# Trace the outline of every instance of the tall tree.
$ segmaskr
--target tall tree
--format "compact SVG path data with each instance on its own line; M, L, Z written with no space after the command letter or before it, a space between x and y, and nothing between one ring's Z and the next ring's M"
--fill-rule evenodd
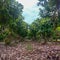
M23 9L22 11L23 7L24 6L20 3L19 3L15 0L0 0L0 23L1 29L0 27L0 32L3 33L6 28L9 27L10 29L9 25L10 27L15 21L16 23L16 19L20 18L21 21L23 19L22 14Z
M38 6L42 6L43 8L42 10L40 7L40 14L41 18L44 18L49 17L50 19L51 24L52 23L54 30L53 28L54 32L57 27L60 19L59 18L59 7L60 9L59 5L60 7L59 1L60 3L60 0L39 0ZM49 25L46 25L46 23L43 25L47 27ZM50 24L49 21L48 24ZM47 29L49 30L48 27ZM45 28L44 26L43 28ZM49 28L50 28L50 27L49 26ZM44 29L44 31L45 31L45 30ZM45 34L44 33L44 35L45 35Z

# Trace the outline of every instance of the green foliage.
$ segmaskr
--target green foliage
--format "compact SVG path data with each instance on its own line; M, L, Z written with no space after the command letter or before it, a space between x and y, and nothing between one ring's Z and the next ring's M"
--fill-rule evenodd
M57 26L56 31L60 32L60 27L58 27Z
M20 25L23 25L21 24L21 21L23 22L23 20L22 19L24 18L22 17L22 9L23 9L23 5L17 2L16 0L2 0L0 1L0 25L1 27L0 27L0 31L1 33L0 33L0 39L2 40L2 39L4 39L7 35L9 35L9 32L12 32L14 30L15 33L19 34L20 32L22 36L22 33L23 33L22 31L25 30L23 29L25 26L23 28L19 28L20 27ZM6 28L8 28L9 32L7 33L7 31L6 32L4 32ZM17 29L19 32L17 33ZM19 29L21 29L21 32L20 31ZM19 21L16 21L19 20ZM22 26L21 26L22 27ZM23 29L23 30L22 29ZM25 33L25 32L24 33Z
M40 12L39 14L41 18L40 19L36 19L33 23L29 25L25 22L23 21L24 19L22 15L23 10L23 6L20 2L19 4L16 0L1 0L0 3L0 41L5 39L5 44L9 44L8 45L12 42L11 41L9 38L5 38L8 37L10 35L15 38L18 36L20 37L23 42L24 40L24 38L29 37L27 38L31 39L38 41L41 41L39 40L44 39L45 43L49 38L53 37L51 38L55 39L60 38L59 35L60 37L60 26L59 28L60 24L60 18L59 5L56 3L59 3L58 0L39 0L39 1L38 5L43 7L42 9L41 7L39 8ZM30 45L28 45L27 49L28 47L28 49L32 49Z
M60 27L57 27L55 31L56 35L56 38L59 39L60 39Z
M27 36L28 24L21 20L19 20L15 22L10 25L11 30L17 34L22 37L26 37Z
M53 24L50 19L51 18L46 17L48 18L43 18L35 20L30 26L30 28L29 32L32 37L33 38L38 41L42 39L41 38L45 40L51 37L53 32Z
M59 0L39 0L38 5L39 6L42 6L43 8L43 9L40 7L39 11L40 9L40 15L43 20L41 20L42 22L40 24L40 30L38 31L41 35L39 36L42 36L43 39L44 37L45 41L47 37L48 39L51 38L57 39L59 34L60 29L59 31L60 28L57 26L60 26L60 17L59 19L60 15L59 10L60 6L59 8L59 2L60 4ZM45 19L48 17L50 19ZM49 21L46 21L47 20Z
M0 33L0 41L2 41L8 36L9 32L7 31L2 32L4 33Z

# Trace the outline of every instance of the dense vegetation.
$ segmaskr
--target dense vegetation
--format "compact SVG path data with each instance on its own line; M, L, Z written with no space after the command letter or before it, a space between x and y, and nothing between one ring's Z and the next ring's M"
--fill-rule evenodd
M36 19L33 23L29 25L25 22L24 21L23 22L24 18L22 15L23 9L23 5L14 0L0 0L0 41L4 41L6 44L10 44L11 41L13 41L17 42L17 40L20 41L25 41L23 40L28 39L38 41L42 41L43 40L45 44L47 41L58 41L56 40L60 38L60 3L59 5L60 0L39 0L39 3L38 1L37 6L42 6L43 8L44 9L40 8L40 10L39 8L40 12L39 14L41 18Z

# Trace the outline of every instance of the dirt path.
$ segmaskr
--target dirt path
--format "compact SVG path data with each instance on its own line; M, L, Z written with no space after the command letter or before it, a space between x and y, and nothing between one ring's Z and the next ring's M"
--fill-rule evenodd
M0 45L0 60L49 60L47 58L48 55L51 52L54 53L55 55L59 55L59 58L60 58L60 45L40 45L40 43L37 43L37 42L21 42L21 43L19 43L17 46L14 47L14 46L12 46L10 47L10 46L8 46L7 47L3 45ZM50 60L51 60L51 59ZM60 59L59 60L60 60Z

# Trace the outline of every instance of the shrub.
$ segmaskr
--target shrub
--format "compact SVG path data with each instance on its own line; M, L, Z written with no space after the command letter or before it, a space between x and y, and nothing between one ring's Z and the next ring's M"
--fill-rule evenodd
M4 35L0 34L0 42L3 41L3 36Z
M0 41L2 41L8 36L8 32L7 31L3 31L5 32L0 33Z

